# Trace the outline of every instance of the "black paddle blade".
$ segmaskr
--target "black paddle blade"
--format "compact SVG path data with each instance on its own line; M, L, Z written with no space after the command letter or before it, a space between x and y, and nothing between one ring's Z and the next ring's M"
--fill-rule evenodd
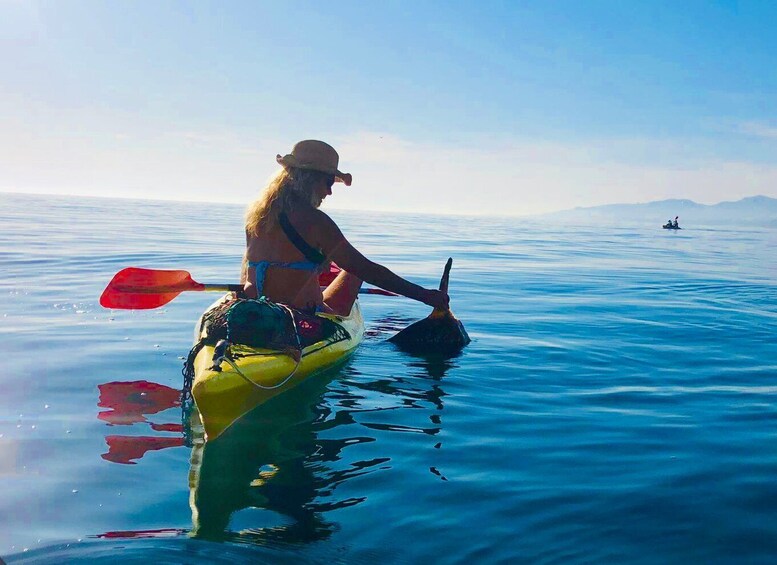
M389 340L405 351L416 354L434 354L451 355L455 354L471 341L461 321L457 319L449 309L445 310L435 309L427 318L417 321L390 338ZM439 289L447 293L450 272L452 265L452 258L449 258L445 266Z
M443 316L430 317L417 321L390 338L389 340L405 351L416 354L435 354L452 355L458 352L471 341L461 321L455 318L451 312L447 311Z
M448 258L444 270L443 274L440 281L439 290L448 293L448 288L450 272L452 265L452 258Z

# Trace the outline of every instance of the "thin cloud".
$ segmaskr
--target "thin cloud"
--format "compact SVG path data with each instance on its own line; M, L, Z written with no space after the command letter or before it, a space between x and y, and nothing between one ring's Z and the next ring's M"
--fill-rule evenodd
M386 132L342 133L330 136L325 132L297 132L294 139L279 139L272 135L219 128L188 129L166 124L140 122L73 141L67 132L52 133L43 128L15 127L0 130L0 190L98 195L121 194L133 197L246 203L255 197L278 167L274 155L289 150L298 137L318 137L333 144L341 155L341 170L354 174L354 186L346 188L339 185L325 205L329 208L464 214L521 215L550 212L581 206L685 198L708 204L761 194L777 198L777 164L708 157L695 153L696 144L677 139L652 139L648 138L547 141L525 138L470 137L463 143L412 140Z
M777 166L730 160L704 159L690 153L671 160L664 159L667 140L633 139L624 144L615 139L592 142L540 142L522 139L508 140L470 140L469 146L413 142L381 133L363 133L334 140L343 160L343 167L354 174L354 185L347 194L338 190L328 204L339 207L401 211L410 208L425 212L517 215L541 213L583 206L592 206L617 202L640 202L673 198L686 198L708 204L759 194L777 196ZM607 148L618 145L618 152Z
M744 134L772 140L777 140L777 127L767 123L754 121L750 121L739 124L737 131Z

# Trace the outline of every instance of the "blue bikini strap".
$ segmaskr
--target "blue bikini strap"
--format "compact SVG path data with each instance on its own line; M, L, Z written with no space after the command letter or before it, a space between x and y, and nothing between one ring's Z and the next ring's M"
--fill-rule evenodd
M256 268L256 280L257 294L261 295L266 274L267 269L271 266L292 269L310 271L315 271L320 268L320 264L308 261L292 262L251 261L248 261L248 267Z

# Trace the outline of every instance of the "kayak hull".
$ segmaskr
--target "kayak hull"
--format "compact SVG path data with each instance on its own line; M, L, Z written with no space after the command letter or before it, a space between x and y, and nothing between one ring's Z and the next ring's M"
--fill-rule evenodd
M214 346L204 345L194 360L194 378L192 386L192 394L208 440L214 440L242 416L276 396L298 385L313 376L340 365L352 355L363 339L364 324L359 305L357 300L348 316L343 317L326 314L317 314L338 324L347 334L347 338L331 343L323 340L303 348L299 361L295 357L295 352L281 352L235 344L229 348L234 361L221 363L221 371L212 370L213 364ZM212 308L222 301L218 301Z

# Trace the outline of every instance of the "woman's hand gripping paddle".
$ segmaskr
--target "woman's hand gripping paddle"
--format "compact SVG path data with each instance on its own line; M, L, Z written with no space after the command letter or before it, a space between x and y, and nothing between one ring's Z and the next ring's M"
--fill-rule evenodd
M189 272L182 270L163 270L128 267L118 272L109 283L100 297L100 303L104 308L125 309L153 309L164 305L176 298L180 293L188 291L199 291L238 292L243 290L243 284L205 284L194 281ZM365 289L360 293L396 296L395 294L379 289ZM321 278L331 276L332 268L329 273L324 273Z

